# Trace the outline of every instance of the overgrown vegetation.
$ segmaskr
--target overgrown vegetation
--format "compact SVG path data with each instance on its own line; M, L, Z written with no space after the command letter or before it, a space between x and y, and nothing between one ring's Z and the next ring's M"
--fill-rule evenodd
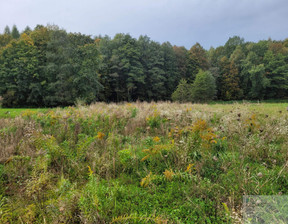
M208 105L165 103L134 103L110 104L99 103L88 106L69 107L65 109L23 110L18 117L1 117L0 125L0 223L241 223L242 195L264 195L287 194L288 188L287 148L288 120L287 104L252 104Z

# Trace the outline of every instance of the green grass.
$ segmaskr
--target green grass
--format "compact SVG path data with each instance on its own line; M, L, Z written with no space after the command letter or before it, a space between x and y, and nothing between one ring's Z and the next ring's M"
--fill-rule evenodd
M24 108L0 108L0 118L14 118L21 115L21 113L22 113L28 110L38 112L44 112L48 110L49 109L41 108L36 108L38 109L32 108L28 108L30 109Z
M284 103L271 103L265 102L263 103L243 103L223 104L214 104L208 105L212 108L221 109L225 111L226 112L230 112L234 110L241 110L241 108L247 108L249 111L254 112L261 114L266 114L270 115L280 113L287 113L288 106L288 102Z

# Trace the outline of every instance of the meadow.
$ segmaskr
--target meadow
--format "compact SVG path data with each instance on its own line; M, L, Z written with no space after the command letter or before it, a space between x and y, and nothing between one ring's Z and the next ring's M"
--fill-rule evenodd
M288 119L287 103L253 103L213 104L143 103L132 103L112 104L98 103L87 106L80 105L73 107L49 109L0 109L0 223L171 223L241 223L242 218L241 214L243 195L284 195L288 193Z

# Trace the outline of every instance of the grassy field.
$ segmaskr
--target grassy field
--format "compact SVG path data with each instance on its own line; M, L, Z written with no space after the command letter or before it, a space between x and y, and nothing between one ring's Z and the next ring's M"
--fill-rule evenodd
M32 108L34 109L17 108L15 109L14 107L13 109L7 108L0 108L0 119L3 118L14 118L21 115L23 112L28 110L31 111L40 112L44 112L48 110L49 109L36 109Z
M284 195L288 193L288 112L286 103L254 103L214 104L210 105L165 103L135 103L111 104L97 103L90 106L81 106L62 109L0 109L0 223L241 223L242 218L241 214L243 195Z

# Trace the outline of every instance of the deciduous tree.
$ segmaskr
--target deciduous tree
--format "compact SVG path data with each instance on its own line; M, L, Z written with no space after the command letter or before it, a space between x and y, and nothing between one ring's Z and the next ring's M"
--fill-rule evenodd
M215 80L211 73L208 71L206 71L200 70L196 76L195 80L192 86L192 97L193 101L198 102L206 102L210 101L215 97L216 91L216 85Z

